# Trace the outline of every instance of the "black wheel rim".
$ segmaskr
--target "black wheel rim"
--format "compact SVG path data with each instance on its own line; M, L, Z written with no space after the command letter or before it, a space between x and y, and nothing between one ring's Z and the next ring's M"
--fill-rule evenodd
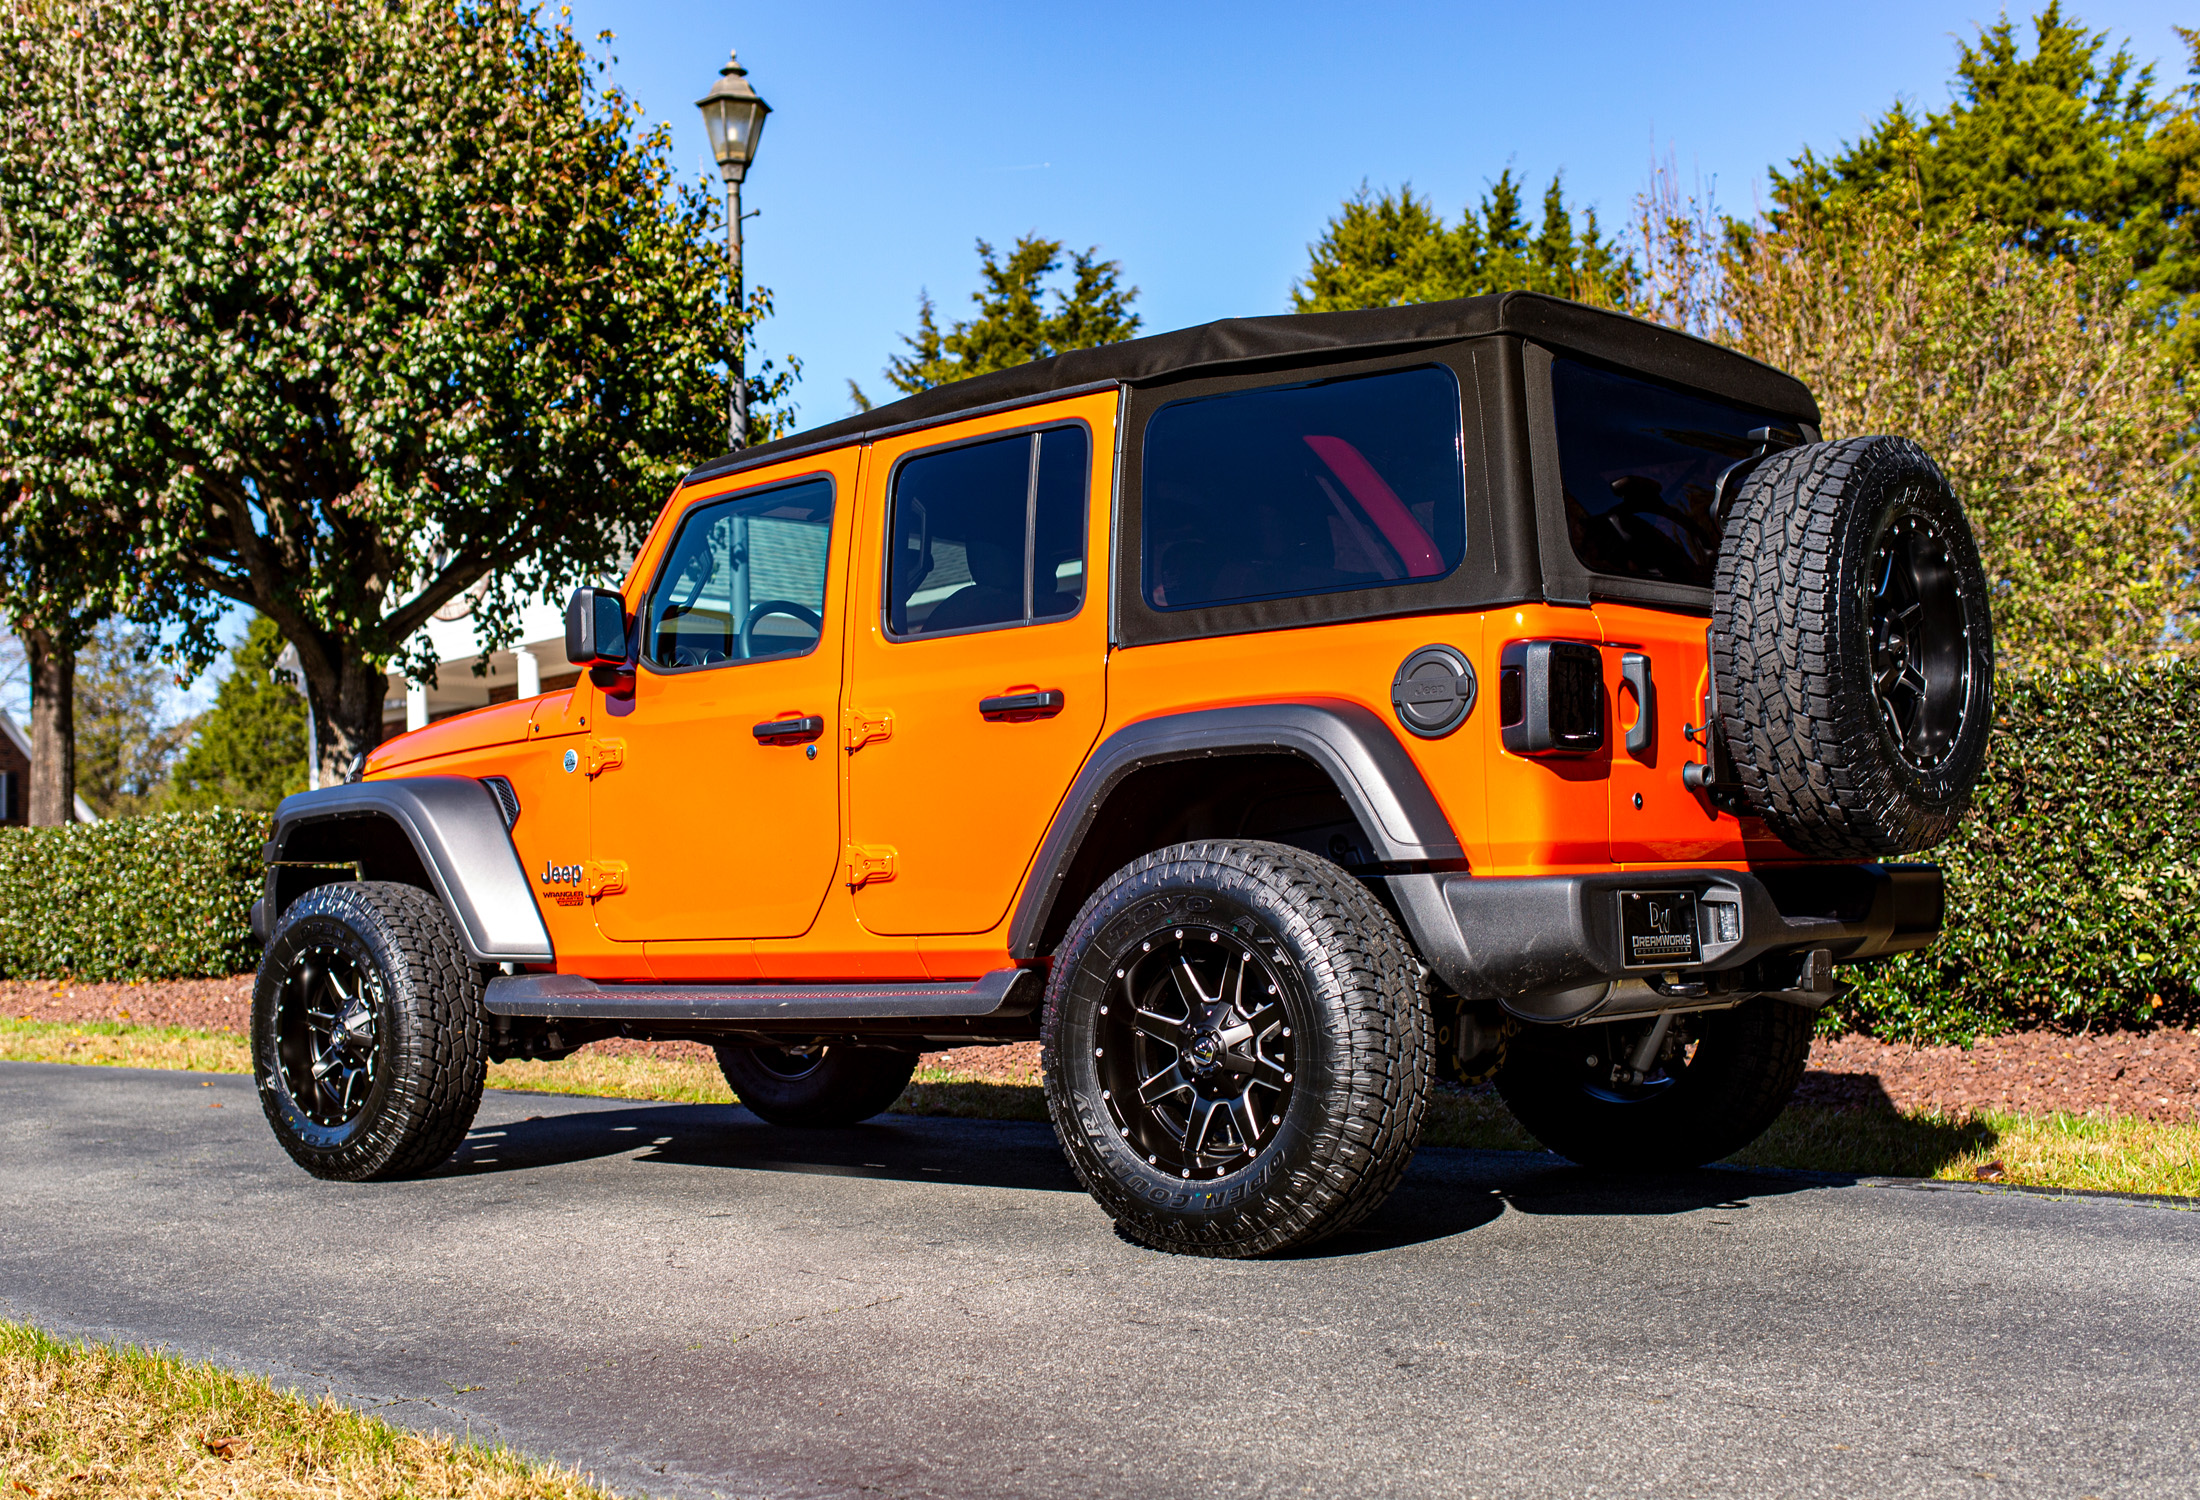
M1097 1020L1096 1058L1105 1101L1121 1138L1154 1168L1185 1178L1218 1178L1250 1164L1276 1133L1288 1111L1296 1071L1283 975L1274 961L1236 932L1203 924L1164 927L1121 959Z
M779 1078L790 1081L802 1079L815 1072L824 1062L825 1050L821 1045L790 1047L759 1047L752 1050L752 1057L759 1067Z
M1869 606L1872 690L1882 736L1904 765L1921 774L1937 771L1954 755L1971 710L1971 628L1955 568L1942 530L1930 519L1912 514L1898 517L1881 536L1872 568Z
M281 987L275 1023L277 1057L285 1088L299 1109L316 1125L332 1128L348 1125L364 1111L372 1095L379 1062L381 1031L376 980L348 952L330 945L316 945L297 952Z

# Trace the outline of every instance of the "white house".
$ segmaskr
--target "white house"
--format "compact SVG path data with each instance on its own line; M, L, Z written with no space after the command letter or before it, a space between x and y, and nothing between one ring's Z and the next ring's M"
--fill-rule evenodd
M483 653L473 630L471 601L463 594L440 609L426 629L439 663L433 688L406 681L398 671L390 671L384 705L383 739L471 709L566 688L577 682L579 674L564 652L563 600L532 602L521 614L517 643L510 649ZM486 670L478 676L474 668L486 660Z

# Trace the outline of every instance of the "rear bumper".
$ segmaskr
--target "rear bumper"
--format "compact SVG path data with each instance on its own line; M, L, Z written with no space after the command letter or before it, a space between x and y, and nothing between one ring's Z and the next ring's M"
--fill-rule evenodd
M1618 1011L1655 1011L1756 993L1785 992L1808 1004L1831 995L1825 970L1810 963L1821 952L1833 963L1852 962L1928 946L1941 931L1945 906L1942 873L1935 865L1778 866L1749 873L1718 869L1514 878L1435 873L1386 878L1425 961L1462 997L1496 1000L1523 1020L1562 1021ZM1697 895L1701 960L1685 968L1651 973L1624 963L1620 926L1620 892L1683 891ZM1730 907L1723 939L1716 906Z

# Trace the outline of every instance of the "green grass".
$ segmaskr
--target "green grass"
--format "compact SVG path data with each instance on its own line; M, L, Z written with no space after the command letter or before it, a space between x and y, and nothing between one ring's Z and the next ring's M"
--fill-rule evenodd
M308 1399L218 1368L132 1347L65 1342L31 1327L0 1320L0 1496L17 1496L250 1497L284 1500L342 1496L350 1500L381 1500L385 1497L480 1497L484 1500L601 1500L607 1493L572 1471L532 1462L506 1449L482 1447L392 1426L325 1399Z
M1990 1111L1966 1118L1794 1105L1765 1134L1730 1160L1743 1165L1964 1181L1984 1179L2033 1186L2200 1196L2200 1127L2130 1118L2067 1114L2027 1115ZM236 1034L102 1022L77 1025L0 1019L0 1059L249 1073L250 1046ZM561 1061L492 1064L487 1082L496 1089L701 1103L731 1103L732 1096L714 1063L689 1059L583 1054ZM930 1067L919 1071L894 1108L904 1114L1044 1122L1048 1118L1038 1082L997 1082ZM1490 1090L1439 1089L1432 1097L1424 1144L1500 1150L1540 1150Z

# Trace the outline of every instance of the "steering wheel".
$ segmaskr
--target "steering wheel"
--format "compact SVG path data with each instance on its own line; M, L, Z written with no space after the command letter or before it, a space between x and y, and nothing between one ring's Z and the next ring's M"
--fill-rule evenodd
M758 602L751 607L741 625L739 633L739 646L742 659L753 659L752 631L758 621L772 615L786 615L807 624L822 634L822 619L819 613L796 601L771 599Z

